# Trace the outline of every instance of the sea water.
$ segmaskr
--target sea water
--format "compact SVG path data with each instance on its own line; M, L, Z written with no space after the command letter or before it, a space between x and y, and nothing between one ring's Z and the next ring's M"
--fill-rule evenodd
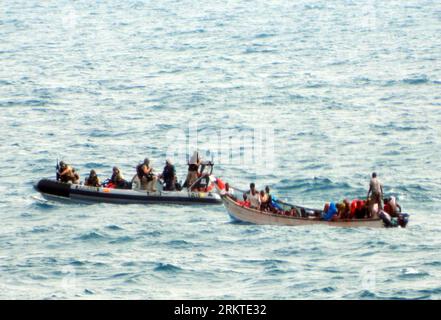
M0 8L0 298L51 299L179 299L437 299L441 298L440 178L441 164L441 2L428 0L400 1L305 1L68 1L4 0ZM366 197L370 173L377 171L387 195L395 195L410 219L407 229L351 229L320 226L290 227L241 224L231 220L222 206L200 206L196 207L93 204L86 205L45 201L32 187L41 177L53 177L57 158L72 163L83 179L92 167L103 180L111 175L111 167L117 165L129 180L137 163L148 156L158 174L167 156L174 160L180 180L185 178L187 158L197 147L205 160L215 160L214 174L240 189L255 181L259 190L268 185L279 199L321 209L326 202Z

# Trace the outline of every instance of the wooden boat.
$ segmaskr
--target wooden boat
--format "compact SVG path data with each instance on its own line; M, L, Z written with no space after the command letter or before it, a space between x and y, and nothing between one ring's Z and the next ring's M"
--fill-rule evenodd
M221 199L226 209L231 218L235 220L248 223L264 225L282 225L291 226L314 225L324 225L342 227L358 227L379 228L384 227L382 219L353 219L330 221L321 220L315 216L315 213L323 212L320 210L315 210L297 206L292 206L281 202L277 202L284 206L295 207L298 211L303 212L308 216L302 217L291 216L253 209L246 207L240 205L228 196L222 194Z

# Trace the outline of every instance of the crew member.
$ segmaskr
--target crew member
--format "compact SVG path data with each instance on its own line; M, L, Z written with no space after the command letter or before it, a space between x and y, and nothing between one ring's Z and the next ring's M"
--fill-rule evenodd
M97 175L95 171L95 170L92 169L90 172L89 176L86 178L84 184L85 186L100 187L100 180Z
M161 179L165 182L165 186L164 190L168 191L172 191L176 190L176 172L175 168L170 159L167 159L162 174L158 177Z
M369 197L371 194L371 201L369 202L371 214L373 213L373 209L375 204L378 204L378 212L383 209L382 203L383 193L383 187L375 172L373 172L372 175L370 182L369 190L367 196L367 201L369 201Z

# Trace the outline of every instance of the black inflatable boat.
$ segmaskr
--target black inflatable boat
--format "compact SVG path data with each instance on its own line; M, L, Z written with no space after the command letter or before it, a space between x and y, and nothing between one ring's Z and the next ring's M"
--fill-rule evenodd
M215 190L206 192L182 190L183 191L163 191L159 189L155 192L148 192L144 190L120 189L101 187L93 187L76 184L64 183L50 179L42 179L34 186L36 190L42 194L45 199L52 200L69 200L77 202L92 203L106 203L129 204L176 204L183 205L206 204L222 204L220 196Z

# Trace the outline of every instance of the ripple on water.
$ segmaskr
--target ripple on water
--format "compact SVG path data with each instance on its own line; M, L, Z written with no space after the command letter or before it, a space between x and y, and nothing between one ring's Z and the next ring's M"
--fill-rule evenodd
M89 295L93 295L96 293L92 290L87 288L85 288L83 292L85 293L83 294Z
M53 230L53 228L45 226L35 226L37 227L33 227L31 232L34 233L45 233L49 232Z
M374 292L367 290L363 290L359 292L358 292L356 296L360 299L376 299L377 297L377 296Z
M87 262L74 259L75 260L71 260L69 263L70 265L79 267L80 266L84 266Z
M139 234L139 235L147 237L154 237L152 238L160 237L162 235L161 231L155 230L153 231L141 231Z
M192 243L184 240L172 240L167 242L166 241L165 245L170 247L177 248L186 248L193 247L196 245Z
M121 236L123 237L119 237L113 240L109 241L110 244L122 244L130 242L135 241L135 239L129 236Z
M123 230L124 230L123 228L117 225L110 225L106 226L107 229L116 231Z
M430 274L424 271L421 271L417 269L413 268L403 268L405 269L401 269L399 275L397 276L401 279L418 279L430 276Z
M179 267L169 263L157 263L153 270L156 272L176 273L177 273L183 270Z
M108 239L106 238L108 237L104 235L95 231L90 232L86 233L85 233L78 236L74 238L74 240L91 241L96 241Z
M31 205L31 207L38 209L48 210L52 209L56 209L57 207L58 206L54 203L46 201L45 202L41 201L37 201L39 202L33 202Z

